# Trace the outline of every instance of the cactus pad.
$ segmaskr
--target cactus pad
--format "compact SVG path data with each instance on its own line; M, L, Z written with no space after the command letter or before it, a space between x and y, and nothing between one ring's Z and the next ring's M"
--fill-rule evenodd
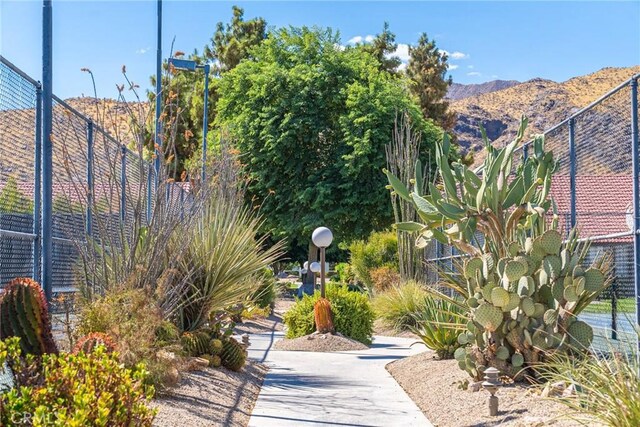
M524 363L524 357L519 353L514 353L511 358L511 362L514 367L521 367Z
M605 277L603 273L599 270L595 268L590 268L585 271L584 276L585 281L584 288L586 291L591 293L600 291L603 287L605 283Z
M497 307L490 304L482 304L475 310L474 315L475 320L481 325L488 331L496 331L502 322L503 316L502 311Z
M516 260L511 261L507 262L504 273L508 280L511 282L519 280L528 270L528 265L524 262Z
M508 348L504 346L501 346L496 349L496 357L501 360L506 360L509 358L510 354Z
M491 301L495 306L500 307L504 307L508 304L510 299L510 295L508 291L501 287L494 287L491 292Z
M540 236L539 241L541 248L548 254L553 254L557 255L560 251L562 244L562 237L560 233L556 230L547 230Z
M543 319L545 324L550 325L555 325L558 319L558 313L556 310L552 309L548 309L544 314Z
M543 261L543 266L544 270L551 279L555 279L561 276L562 268L562 262L559 256L555 255L547 255Z
M532 296L535 291L535 282L533 278L529 276L524 276L519 279L518 286L517 290L519 295L523 297L528 296Z
M535 304L533 300L529 297L524 297L521 302L521 306L522 310L526 316L533 316L535 312Z
M465 263L464 272L465 278L470 279L475 279L477 271L482 271L483 263L482 259L478 257L475 257L470 259Z
M569 327L567 331L571 338L572 345L578 349L582 350L586 349L591 345L593 338L593 329L586 323L582 321L574 321Z

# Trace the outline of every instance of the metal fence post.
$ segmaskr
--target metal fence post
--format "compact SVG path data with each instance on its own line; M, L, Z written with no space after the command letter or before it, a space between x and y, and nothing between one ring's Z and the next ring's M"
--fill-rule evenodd
M41 233L40 213L41 209L41 177L42 143L42 85L36 84L35 133L35 139L34 143L35 147L34 160L34 197L33 228L34 239L33 242L33 277L35 281L40 282L40 274L41 250L40 246L42 241L40 233Z
M94 189L93 165L94 157L94 123L90 118L87 122L87 193L86 224L86 233L90 238L92 235L92 209Z
M127 149L125 145L121 145L121 189L120 212L120 220L124 223L126 216L126 157Z
M52 150L52 110L53 106L52 93L52 0L43 0L43 32L42 36L43 48L43 69L42 73L43 89L43 136L42 161L42 285L46 299L50 302L52 295L52 254L53 250L52 237L52 183L53 179Z
M569 130L569 145L570 167L570 228L573 229L576 225L577 220L576 215L576 169L577 165L576 161L575 132L575 121L573 117L571 117L568 122ZM568 233L571 230L567 230Z
M639 233L640 229L640 155L638 127L638 78L636 77L630 81L631 89L631 135L633 172L633 191L634 223L633 237L634 247L634 275L636 304L636 325L640 325L640 237ZM640 339L637 343L638 349L637 355L640 361Z

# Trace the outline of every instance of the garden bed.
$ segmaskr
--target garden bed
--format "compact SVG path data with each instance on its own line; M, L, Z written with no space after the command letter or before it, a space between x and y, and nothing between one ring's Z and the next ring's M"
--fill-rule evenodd
M153 426L163 427L176 426L186 427L223 426L247 426L268 368L264 364L248 361L239 373L222 368L216 369L206 368L205 370L185 373L179 386L168 390L166 394L155 399L151 405L159 410Z
M412 399L434 426L441 427L486 426L525 426L529 427L546 425L561 426L577 426L582 424L566 419L560 419L561 416L566 416L569 410L562 404L540 397L535 388L518 385L502 386L496 394L499 398L499 415L495 417L488 416L487 399L489 395L484 389L477 392L460 389L458 384L471 379L466 372L459 369L455 360L437 360L433 352L426 352L390 363L385 367Z

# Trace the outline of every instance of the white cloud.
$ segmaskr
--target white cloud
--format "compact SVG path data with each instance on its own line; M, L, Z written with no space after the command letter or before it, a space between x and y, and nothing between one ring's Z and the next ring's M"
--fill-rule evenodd
M457 51L451 52L444 50L440 50L441 55L447 54L445 55L447 55L449 59L458 60L465 59L469 58L469 54L467 54Z
M470 69L474 69L474 65L468 65L467 68Z
M499 76L494 74L494 75L491 76L491 78L495 78L494 79L499 77Z
M481 73L479 72L473 71L475 72L470 72L466 74L469 76L481 76Z
M395 56L399 57L401 61L406 62L409 60L409 45L400 43L397 45L397 49L393 52L391 56Z
M337 44L334 45L338 50L343 51L347 48L343 45Z
M352 45L354 44L363 43L361 42L369 43L373 41L375 37L372 35L367 35L363 37L364 36L357 35L359 36L354 36L353 38L349 39L347 43Z
M454 70L458 68L459 68L459 66L455 64L449 64L448 66L448 70Z
M145 47L147 48L141 48L136 50L136 54L140 54L141 55L147 53L150 49L150 47Z
M455 60L465 59L469 57L469 55L458 51L454 51L448 56L451 58Z
M408 64L405 62L404 62L400 64L397 68L398 71L401 71L406 70Z

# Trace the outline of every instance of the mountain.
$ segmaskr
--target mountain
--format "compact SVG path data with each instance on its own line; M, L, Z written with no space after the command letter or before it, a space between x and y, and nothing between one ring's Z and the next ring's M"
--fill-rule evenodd
M530 119L526 137L541 133L586 106L636 74L640 73L640 65L626 68L604 68L591 74L570 79L560 83L549 80L537 78L504 89L450 101L450 108L459 115L454 131L464 151L472 150L476 152L483 147L479 126L481 122L486 130L488 138L496 145L503 145L515 136L521 115L525 114ZM474 157L477 162L481 161L482 153L477 153ZM611 111L613 115L622 115L624 111Z
M454 100L459 100L483 94L502 90L520 84L520 81L510 80L495 80L479 84L464 84L454 83L450 86L446 96L447 99Z

